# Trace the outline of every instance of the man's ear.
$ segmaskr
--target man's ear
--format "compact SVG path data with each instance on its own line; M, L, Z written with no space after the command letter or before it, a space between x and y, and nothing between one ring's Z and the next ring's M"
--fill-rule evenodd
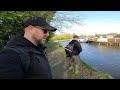
M29 32L32 33L33 32L33 28L35 28L31 25L30 25L27 27Z
M33 26L31 25L28 26L29 29L33 29Z

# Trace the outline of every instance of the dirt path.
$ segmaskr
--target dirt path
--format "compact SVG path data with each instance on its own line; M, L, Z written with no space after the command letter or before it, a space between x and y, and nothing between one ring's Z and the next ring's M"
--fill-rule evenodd
M65 58L63 52L65 51L61 50L60 51L60 47L57 47L57 49L49 53L48 54L49 61L52 72L53 78L56 79L66 79L64 72L65 72L64 63Z

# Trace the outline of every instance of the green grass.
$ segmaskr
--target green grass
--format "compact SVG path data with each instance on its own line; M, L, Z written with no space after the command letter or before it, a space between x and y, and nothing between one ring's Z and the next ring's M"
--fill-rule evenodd
M105 74L101 73L101 77L108 79L115 79L113 77L108 74L104 73Z
M91 66L87 64L81 59L80 59L82 63L86 68L96 72L98 71L96 68Z
M82 61L84 60L80 59L83 65L88 69L94 72L98 72L96 73L100 74L101 78L108 79L114 79L112 76L106 73L104 73L96 69L96 68L89 65Z
M70 39L65 39L61 40L55 40L55 42L67 41L70 41Z

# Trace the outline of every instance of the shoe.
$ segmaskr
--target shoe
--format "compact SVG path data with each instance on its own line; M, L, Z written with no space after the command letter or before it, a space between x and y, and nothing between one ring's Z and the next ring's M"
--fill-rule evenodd
M77 74L81 71L79 71L79 67L80 66L76 65L75 70L75 74Z

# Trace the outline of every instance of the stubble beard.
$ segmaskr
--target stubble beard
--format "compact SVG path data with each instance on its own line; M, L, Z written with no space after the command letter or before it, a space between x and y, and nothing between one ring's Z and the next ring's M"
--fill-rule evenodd
M46 39L43 39L39 41L39 44L44 45L46 41Z

